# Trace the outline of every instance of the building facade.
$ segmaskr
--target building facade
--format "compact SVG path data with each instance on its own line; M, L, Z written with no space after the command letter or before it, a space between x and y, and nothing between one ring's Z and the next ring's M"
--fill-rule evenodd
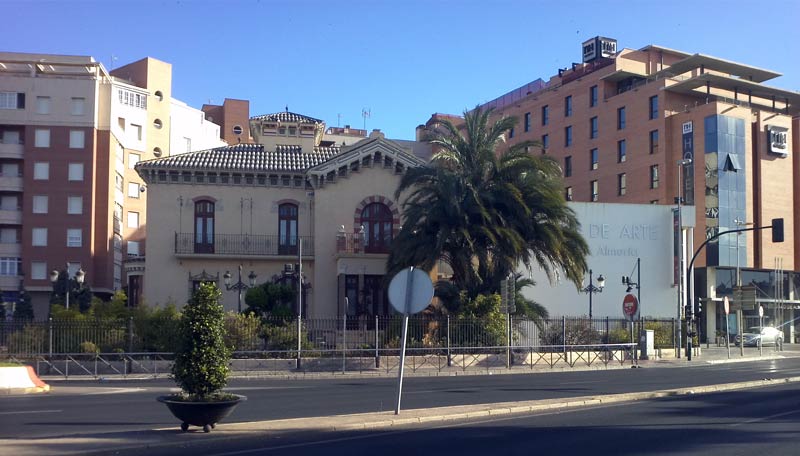
M171 98L171 65L151 58L146 58L109 72L91 57L42 54L0 53L0 194L2 205L0 252L0 285L7 308L17 302L21 289L30 294L37 319L47 317L51 288L50 271L67 269L72 277L79 268L85 271L86 281L95 293L106 296L128 286L135 302L140 284L141 268L125 265L126 258L135 259L144 253L146 217L144 192L146 188L134 169L136 162L171 153L173 133L191 139L198 148L221 145L219 127L205 120L202 113Z
M800 306L800 275L795 272L800 261L798 214L800 207L800 161L796 155L798 140L798 123L795 117L800 111L800 93L765 85L780 73L697 53L693 54L652 45L639 49L617 49L617 41L599 36L582 44L582 62L560 70L548 80L537 80L483 105L494 109L497 116L514 115L521 121L507 136L509 144L537 140L542 147L532 147L530 152L550 155L561 164L564 176L564 194L567 201L674 205L680 193L684 204L694 208L696 227L684 226L680 230L687 259L705 240L723 231L747 226L770 227L773 218L784 218L785 242L772 244L770 229L723 236L700 251L696 260L693 291L695 307L702 300L702 335L713 335L725 324L721 303L724 296L732 297L737 267L744 269L742 284L759 286L757 302L764 305L775 324L786 322L781 309ZM677 249L664 253L676 257L671 277L672 286L680 285L678 254Z
M414 153L417 149L386 139L377 129L367 137L355 138L340 131L326 137L324 121L287 111L250 118L250 128L255 144L240 144L142 162L136 168L148 187L148 217L160 221L148 228L148 253L145 260L145 300L147 305L184 304L199 282L212 281L225 291L224 272L231 271L235 283L240 265L244 284L252 271L256 283L281 282L298 287L298 277L302 277L302 314L307 317L331 317L346 311L354 317L391 314L383 279L391 241L400 227L400 204L393 196L404 170L426 163ZM236 290L222 292L225 310L245 309ZM344 134L352 143L340 146Z

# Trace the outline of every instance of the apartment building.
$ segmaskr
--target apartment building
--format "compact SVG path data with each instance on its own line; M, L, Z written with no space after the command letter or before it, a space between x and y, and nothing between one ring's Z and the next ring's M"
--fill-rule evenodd
M128 288L134 305L141 293L141 272L135 259L144 253L146 215L144 194L146 187L133 168L138 161L169 155L176 144L201 148L221 145L219 126L206 121L203 113L171 98L171 65L152 58L146 58L109 72L91 57L0 52L0 199L2 206L0 217L0 287L5 307L13 307L23 289L30 294L37 319L47 317L50 289L49 271L67 268L71 276L79 269L85 270L86 281L97 295L107 296L119 289Z
M640 49L618 49L616 40L597 36L581 44L581 62L560 70L547 80L538 79L482 105L494 108L498 116L515 115L521 122L506 136L509 144L530 140L541 142L542 148L531 148L531 153L550 155L561 164L564 176L564 196L568 201L674 205L679 192L694 211L696 227L682 227L688 258L709 236L747 224L769 226L773 217L785 219L785 242L773 245L769 229L721 237L699 253L696 263L694 295L703 302L703 333L712 335L725 325L721 302L724 296L732 297L737 265L743 269L742 283L759 287L757 301L767 307L767 314L779 323L783 308L800 308L800 274L795 272L800 264L800 226L797 222L800 209L800 160L791 151L798 151L798 113L800 109L800 93L766 84L781 73L698 53L689 53L650 44ZM663 286L678 286L678 261L671 277L664 279ZM678 251L664 253L677 257ZM784 277L782 286L775 278Z

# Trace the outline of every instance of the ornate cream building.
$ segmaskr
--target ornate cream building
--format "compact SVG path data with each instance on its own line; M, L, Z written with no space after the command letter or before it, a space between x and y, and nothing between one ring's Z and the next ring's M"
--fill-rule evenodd
M135 168L148 187L148 249L145 262L144 296L146 305L163 305L169 302L183 305L198 282L212 280L225 290L223 275L230 270L235 284L239 278L236 272L241 264L243 284L253 272L256 283L280 280L295 286L301 270L303 278L303 316L314 317L341 315L347 296L349 315L382 315L391 313L383 281L389 247L400 226L400 203L393 197L401 176L408 168L425 164L430 155L430 148L415 142L388 140L376 129L366 138L366 132L357 130L355 136L342 129L325 131L324 121L286 111L251 118L249 128L255 144L239 144L141 162ZM225 309L234 311L240 306L237 290L223 292Z

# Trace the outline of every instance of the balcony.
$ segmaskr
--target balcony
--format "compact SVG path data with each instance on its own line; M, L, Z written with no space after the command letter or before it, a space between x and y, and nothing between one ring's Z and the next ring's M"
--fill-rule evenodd
M0 158L22 159L24 156L24 144L0 143Z
M0 175L0 191L9 192L19 192L23 191L23 178L15 175L13 176L8 176Z
M298 253L298 244L290 245L280 242L280 237L275 235L227 234L215 234L213 243L195 243L195 233L175 233L175 254L182 256L204 255L223 256L253 256L296 257ZM313 257L314 253L313 242L313 236L301 237L303 257Z
M22 225L22 210L0 210L0 224L7 225Z
M22 276L14 275L10 275L8 276L0 276L0 289L7 290L19 290L20 283L23 278Z
M18 242L14 242L8 243L2 242L4 243L0 243L0 257L21 257L22 253L21 244Z
M383 239L383 242L367 242L363 233L349 233L339 232L337 235L336 250L337 254L388 254L391 247L391 238Z

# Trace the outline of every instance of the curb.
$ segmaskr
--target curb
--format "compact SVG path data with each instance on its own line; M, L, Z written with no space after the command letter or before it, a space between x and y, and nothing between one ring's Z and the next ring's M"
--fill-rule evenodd
M15 394L44 393L50 391L50 386L40 379L31 366L9 366L5 367L0 367L0 393L7 395Z

